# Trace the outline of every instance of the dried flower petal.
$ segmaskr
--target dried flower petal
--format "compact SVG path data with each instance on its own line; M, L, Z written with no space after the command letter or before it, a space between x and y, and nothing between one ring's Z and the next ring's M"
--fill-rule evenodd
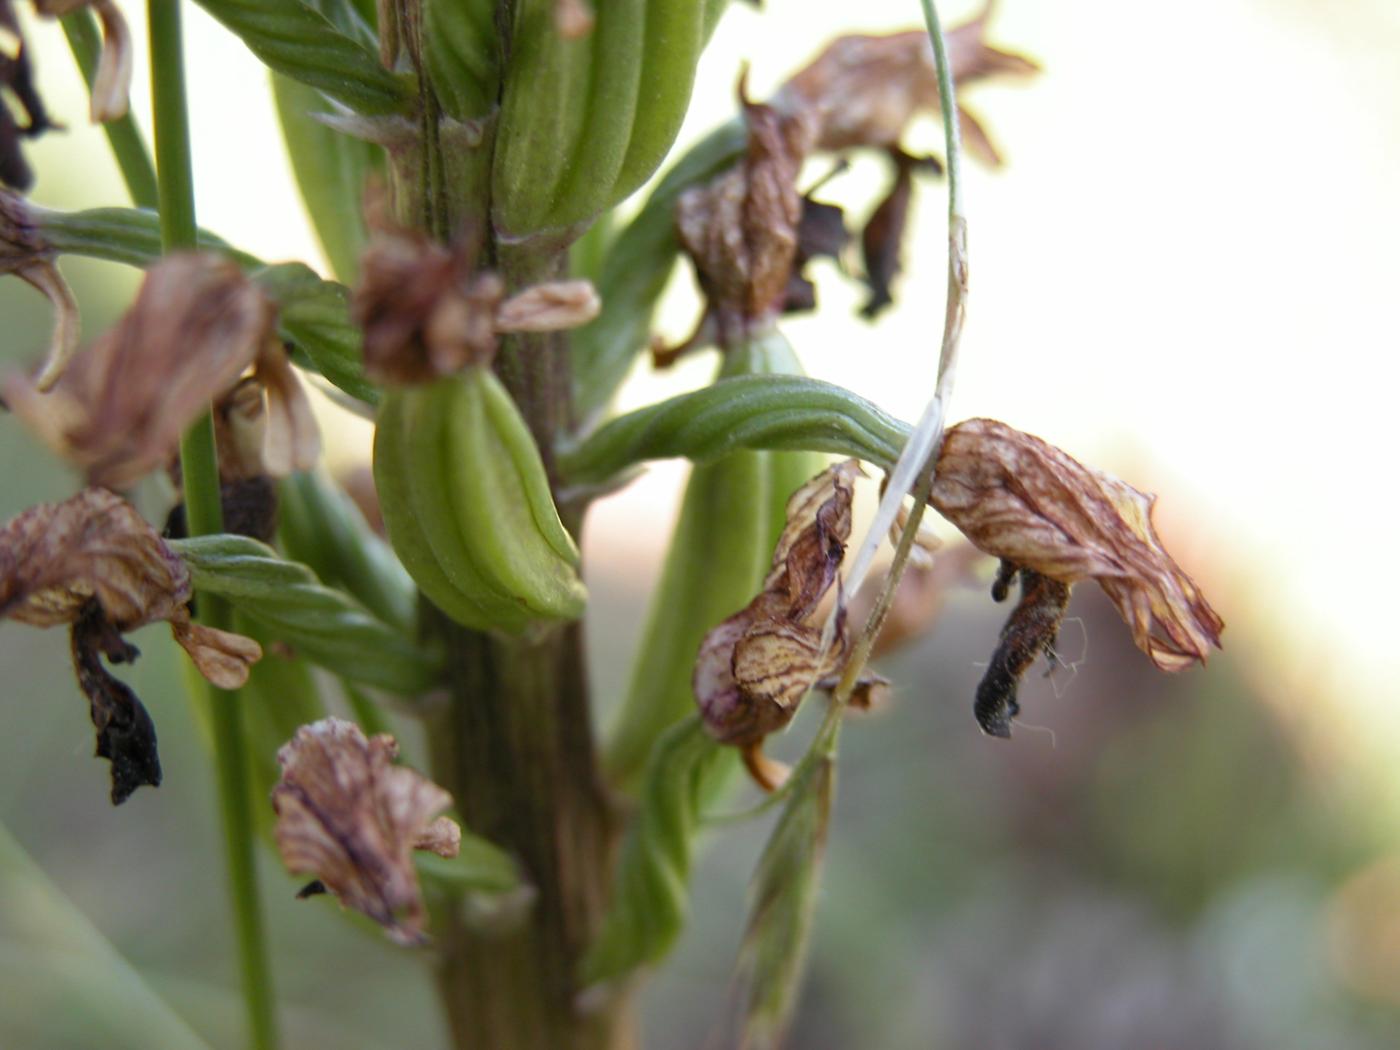
M762 785L772 788L774 779L759 750L764 737L789 723L808 690L839 667L844 657L844 631L823 657L820 630L811 623L822 600L835 581L850 531L853 482L860 469L853 459L836 464L801 487L787 502L787 520L761 591L748 606L711 630L702 642L693 676L693 688L707 731L718 740L742 748L748 766Z
M601 302L591 282L586 279L548 282L528 288L502 303L496 315L496 330L500 332L542 332L563 330L578 327L594 319L601 309Z
M804 274L805 268L811 260L823 256L838 259L851 237L845 225L843 208L814 200L809 193L802 200L795 256L783 304L783 313L790 313L814 310L816 305L815 287Z
M42 392L50 389L59 379L79 344L81 323L79 309L73 294L54 262L55 251L37 229L24 199L0 189L0 274L13 273L43 293L53 306L54 319L50 345L44 362L34 380L35 387Z
M745 101L741 98L749 131L748 149L744 161L705 185L694 187L682 194L676 208L677 233L684 249L691 257L709 309L717 321L720 346L727 346L771 325L783 306L797 248L802 206L796 184L809 134L803 114L784 116L774 108Z
M384 926L389 936L403 945L422 941L425 912L411 858L413 848L425 848L444 856L454 856L460 844L460 830L432 817L453 803L449 793L412 770L393 765L398 746L390 735L380 735L367 739L356 725L330 717L303 728L277 753L283 776L271 795L278 817L275 836L284 863L292 873L313 876L346 907L358 910Z
M102 123L119 119L127 114L133 61L133 50L130 31L118 7L110 0L34 0L35 9L41 16L56 19L88 6L97 13L102 25L103 44L92 86L90 112L92 123Z
M942 443L930 502L982 551L1067 585L1089 577L1099 582L1132 630L1135 642L1161 670L1181 670L1194 660L1204 661L1211 645L1218 646L1223 623L1194 584L1163 549L1151 525L1152 498L1117 479L1084 466L1046 442L993 420L974 418L949 429Z
M36 626L72 625L73 658L79 684L89 699L98 736L97 754L112 761L113 802L120 803L141 783L159 784L160 774L153 726L136 696L102 667L102 654L111 662L130 662L138 652L120 638L122 633L159 620L169 621L177 641L189 651L200 671L216 684L232 688L246 680L249 665L262 655L255 641L190 623L187 605L192 590L188 568L131 506L108 490L93 487L61 503L34 506L0 527L0 615Z
M920 113L938 111L937 66L926 32L921 29L880 36L850 35L837 38L786 84L773 103L788 112L802 110L813 116L811 148L837 151L861 146L885 148L897 146L910 122ZM959 86L994 75L1028 75L1038 71L1035 64L1020 56L990 47L984 40L990 3L978 17L946 34L953 79Z
M275 317L274 304L230 261L209 253L183 253L166 257L148 270L136 300L117 325L76 358L51 393L44 395L24 376L11 376L4 385L5 399L17 416L45 442L85 470L91 483L121 488L172 458L184 430L253 363L269 344Z
M893 282L902 270L902 248L908 224L913 184L913 172L922 166L941 174L942 164L934 157L915 157L895 148L888 151L895 168L895 178L887 195L873 212L862 233L862 249L865 265L864 279L871 291L871 296L861 311L861 316L871 320L893 302L891 291Z
M315 467L321 452L320 432L308 398L297 372L291 365L283 346L275 340L265 344L255 364L254 377L261 385L267 396L266 430L262 453L262 461L265 472L275 477L283 477L293 472L309 470Z
M391 383L423 383L457 371L469 364L489 362L496 352L495 318L505 287L495 274L475 272L476 241L474 237L460 236L450 249L437 243L422 232L399 225L390 216L383 191L373 191L366 199L366 217L373 236L361 256L361 278L350 299L351 318L364 330L365 372L375 380Z

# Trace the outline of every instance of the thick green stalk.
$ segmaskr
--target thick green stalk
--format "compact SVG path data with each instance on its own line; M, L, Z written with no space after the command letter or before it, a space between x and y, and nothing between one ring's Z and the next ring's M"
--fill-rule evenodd
M117 120L104 123L103 128L122 177L133 203L138 207L156 209L159 201L156 174L148 149L130 113ZM81 9L64 16L61 23L76 62L90 89L94 82L102 39L95 17L89 9Z
M256 834L248 784L250 762L237 693L208 688L213 720L213 735L222 820L250 1041L255 1050L273 1050L277 1042L269 968L260 907L254 851ZM165 253L194 248L196 241L195 209L184 76L179 0L148 0L153 101L162 248ZM187 520L191 536L222 532L220 485L212 419L207 413L185 434L180 451ZM201 602L201 619L212 628L227 629L231 626L230 610L222 601L208 599Z

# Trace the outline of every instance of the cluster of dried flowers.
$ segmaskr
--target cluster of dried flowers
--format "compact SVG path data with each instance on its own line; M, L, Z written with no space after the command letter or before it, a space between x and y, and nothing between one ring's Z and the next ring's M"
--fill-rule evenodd
M840 208L800 193L797 183L805 160L819 152L842 155L857 149L874 149L888 156L894 173L889 191L871 214L861 234L865 282L871 294L862 314L871 318L892 301L891 287L900 270L902 245L909 217L914 171L942 172L937 158L910 156L900 143L916 116L938 110L937 66L926 33L920 30L886 35L853 35L837 38L764 105L748 101L741 84L740 101L750 135L745 158L709 182L686 191L677 203L676 225L680 243L692 260L707 306L696 331L677 348L655 347L654 358L663 367L687 351L715 344L725 349L769 328L781 314L815 308L815 288L803 272L808 261L823 256L839 258L851 238ZM1028 59L993 47L985 42L990 4L977 18L949 32L950 71L959 87L994 76L1028 76L1039 68ZM1000 165L1002 158L973 114L959 109L972 154L990 166Z
M1050 657L1073 584L1088 579L1098 582L1130 627L1135 643L1161 670L1178 671L1205 659L1225 626L1198 589L1163 548L1150 522L1153 498L1113 477L1087 467L1042 440L994 420L972 419L949 428L938 451L930 504L961 531L976 549L1002 560L992 594L1001 602L1018 578L1022 595L1007 621L976 696L973 714L987 734L1009 737L1019 683L1037 656ZM757 783L771 789L778 779L760 751L764 737L788 724L809 689L827 687L845 658L845 631L839 611L837 637L825 652L813 618L820 600L836 580L849 532L853 463L835 465L803 487L788 504L788 521L761 592L746 608L712 629L701 645L693 680L699 710L711 736L740 748Z

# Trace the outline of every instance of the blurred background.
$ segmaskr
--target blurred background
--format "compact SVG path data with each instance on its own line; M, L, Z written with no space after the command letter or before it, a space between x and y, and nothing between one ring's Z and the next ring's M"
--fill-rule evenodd
M1193 0L1164 7L1099 0L1002 0L989 39L1039 60L1045 72L1021 86L977 85L964 95L1008 157L1001 171L966 165L973 289L952 418L994 415L1158 495L1157 529L1227 622L1224 653L1177 677L1155 673L1097 590L1078 589L1060 644L1067 668L1026 679L1018 735L1008 743L980 735L970 699L1003 617L980 578L955 591L930 635L881 663L894 697L844 734L837 801L809 978L790 1045L805 1048L1328 1048L1370 1050L1400 1043L1400 696L1394 603L1367 570L1397 537L1392 403L1400 369L1400 7L1391 0ZM0 646L0 1048L235 1047L240 1015L209 765L173 651L158 630L136 637L146 655L128 675L159 727L166 783L113 810L62 634L5 624ZM426 966L319 901L293 901L297 884L264 855L264 881L289 1047L445 1046ZM189 6L187 23L200 223L267 259L319 258L289 175L262 70L233 38ZM828 263L815 267L822 312L783 325L809 370L912 420L931 392L942 313L945 185L922 181L896 306L873 327L855 316L863 295ZM643 998L646 1047L720 1047L750 874L767 829L762 822L710 835L695 881L697 921ZM587 525L593 664L601 721L623 686L685 468L665 463L596 508ZM771 0L762 13L734 4L706 56L682 144L734 113L734 83L746 62L754 95L765 96L838 32L917 26L915 0L867 0L853 8ZM68 130L35 144L36 202L65 209L126 202L57 26L29 21L43 93ZM75 480L11 421L0 417L0 516L72 492ZM47 306L27 285L0 280L4 362L31 361L46 340ZM132 271L65 260L92 336L114 319L136 286ZM884 191L884 166L862 157L822 193L860 221ZM707 381L714 363L703 355L661 376L640 369L621 399L625 408ZM331 464L341 471L367 460L366 428L327 414ZM667 336L683 337L698 309L688 272L680 272L661 319ZM918 126L911 145L942 152L939 128ZM147 89L138 72L135 108L149 128ZM975 5L948 2L944 22L958 24ZM141 9L127 5L140 44Z

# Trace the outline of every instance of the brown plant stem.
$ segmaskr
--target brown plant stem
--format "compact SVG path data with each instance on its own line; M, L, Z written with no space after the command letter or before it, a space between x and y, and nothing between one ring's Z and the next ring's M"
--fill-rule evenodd
M466 825L516 855L536 896L518 928L493 933L475 927L460 907L448 916L439 940L438 980L455 1046L509 1050L620 1050L633 1044L626 1002L620 998L584 1011L577 1002L576 965L601 922L609 890L617 828L600 776L591 725L581 623L542 627L519 638L471 631L435 614L429 627L447 642L449 702L432 731L434 778L452 792ZM568 350L564 335L549 334L508 339L496 366L534 433L552 475L553 440L569 418ZM506 257L500 266L513 290L555 273L559 263L552 257L527 266Z

